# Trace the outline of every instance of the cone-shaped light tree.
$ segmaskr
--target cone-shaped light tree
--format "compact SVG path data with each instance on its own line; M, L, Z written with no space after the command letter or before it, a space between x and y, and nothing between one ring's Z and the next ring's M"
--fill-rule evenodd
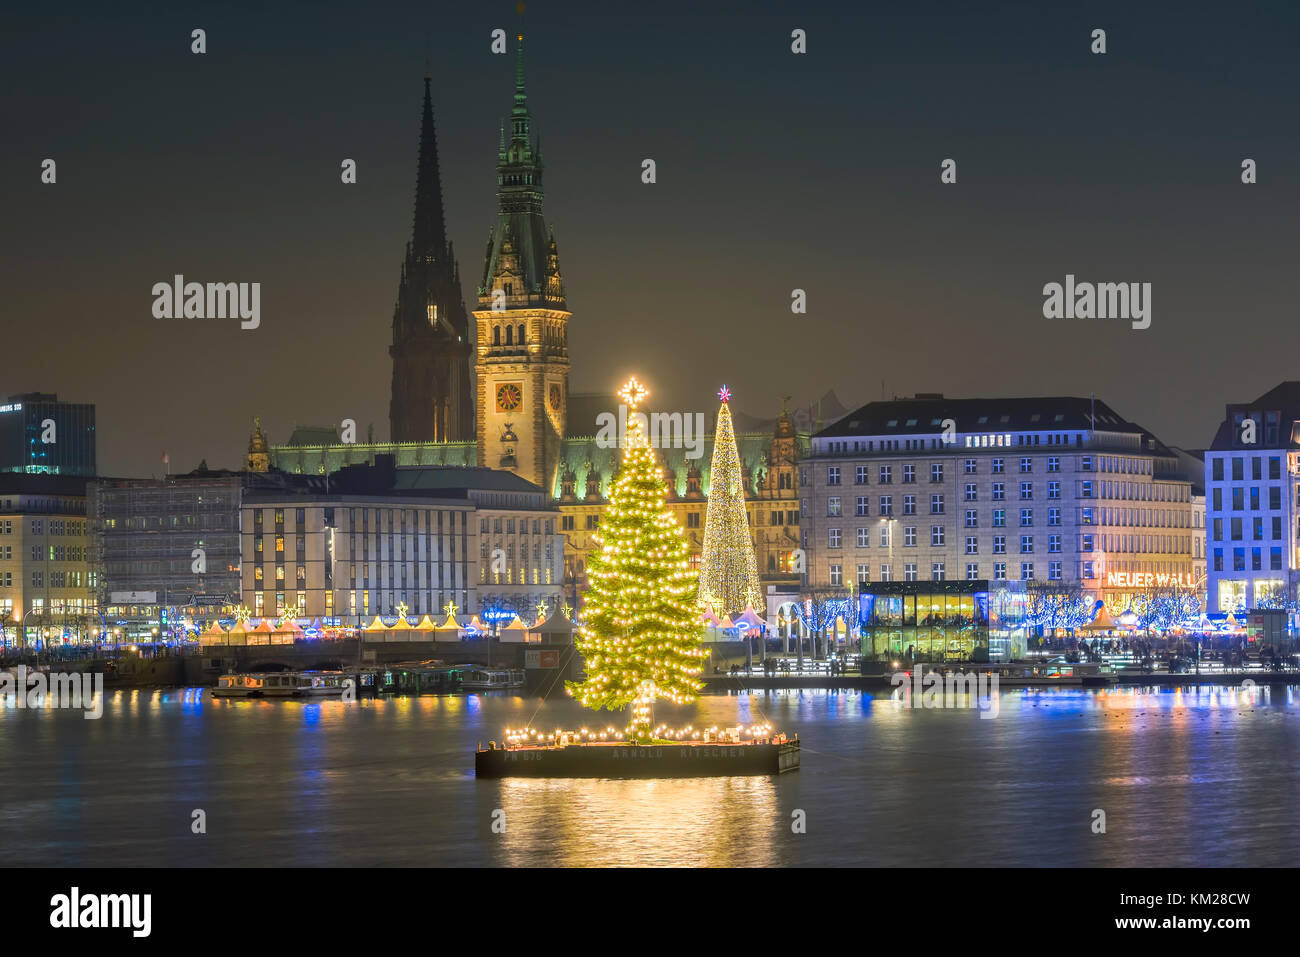
M587 708L618 710L633 706L627 733L642 740L652 733L654 699L664 698L680 703L692 701L702 685L697 679L708 653L701 647L702 631L695 603L697 576L689 566L688 542L666 503L667 487L645 429L644 415L634 410L646 392L633 378L620 394L632 408L619 471L616 475L594 540L597 547L588 563L581 626L575 642L585 661L586 681L565 683L568 691Z
M748 520L741 467L729 406L730 390L724 385L718 394L721 401L715 432L700 574L699 603L711 606L715 614L734 616L748 607L759 608L762 601L755 554Z

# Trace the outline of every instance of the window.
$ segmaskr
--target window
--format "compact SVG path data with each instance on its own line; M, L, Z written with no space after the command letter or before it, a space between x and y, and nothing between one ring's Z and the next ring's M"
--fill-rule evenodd
M1061 526L1061 509L1058 507L1052 507L1048 509L1048 526Z
M977 580L979 577L979 568L978 563L966 563L966 580Z
M1058 534L1049 535L1049 553L1061 553L1061 536Z
M996 562L994 565L994 580L1006 580L1006 562Z
M1034 552L1033 535L1022 535L1020 538L1020 553L1025 554L1030 554Z
M1224 467L1222 458L1214 458L1212 461L1212 481L1224 481Z
M939 525L932 526L931 543L932 547L942 547L945 543L945 530L944 526Z
M870 529L865 527L858 527L856 531L856 544L858 548L865 548L870 546Z
M860 465L855 467L855 485L868 484L868 467L864 465Z
M978 523L977 510L971 509L965 511L965 527L972 528L978 527Z
M834 549L841 548L841 530L838 528L830 528L828 531L828 547Z
M903 515L916 515L915 499L915 495L905 495L903 498Z
M1059 500L1061 496L1060 493L1060 481L1049 481L1047 487L1047 496L1049 500Z
M1047 471L1050 473L1060 472L1060 459L1056 456L1049 456L1047 460Z
M1081 463L1080 467L1082 471L1093 471L1093 456L1081 456Z
M1005 540L1005 536L1001 535L997 535L993 537L993 554L1006 554Z
M1029 581L1034 579L1034 567L1033 563L1025 562L1021 564L1021 576L1022 580Z
M991 461L991 471L995 474L999 474L1004 472L1004 460L1001 458L993 458Z
M840 497L836 496L832 496L827 498L827 515L831 517L836 517L841 515L841 504Z
M838 486L840 483L840 468L837 466L829 466L827 469L827 486Z
M1006 514L1004 509L995 509L992 513L992 523L993 527L1005 527L1006 523L1005 514Z
M855 515L862 517L869 516L869 498L866 496L857 496L855 500Z
M892 496L884 495L879 497L879 513L881 517L888 517L892 516Z
M917 580L916 565L915 563L905 563L904 570L904 581L913 582Z
M891 537L890 530L891 526L887 524L882 524L880 532L880 546L883 548L887 548L891 546Z
M1025 473L1032 471L1032 459L1028 457L1023 457L1020 459L1019 470L1020 472Z
M930 511L931 514L944 514L945 510L945 498L943 494L931 494Z
M857 564L857 578L859 585L865 585L870 583L869 570L869 565L865 564Z
M842 584L842 566L839 564L832 564L829 566L830 572L830 584L833 586L838 586Z
M1020 511L1020 519L1019 523L1021 527L1033 525L1033 512L1032 508L1022 508Z
M905 484L910 484L915 483L915 465L907 464L902 467L902 482Z
M1049 579L1056 581L1061 579L1062 575L1062 563L1059 561L1049 562Z
M700 527L700 513L697 511L692 511L687 513L687 528L696 528Z
M878 467L878 480L880 484L892 484L892 467L888 465L882 465Z
M931 580L936 581L941 581L945 580L945 562L932 562Z
M916 526L904 526L904 547L915 547L916 543Z
M1021 482L1019 487L1020 497L1021 500L1032 500L1033 496L1032 482Z
M977 501L977 487L975 483L966 483L964 490L964 501Z
M964 460L963 470L965 474L976 474L977 470L977 460L972 458L968 458Z
M970 555L978 554L978 538L975 536L967 536L965 539L965 554Z
M931 483L942 483L944 479L944 468L942 463L933 463L930 468L930 479Z

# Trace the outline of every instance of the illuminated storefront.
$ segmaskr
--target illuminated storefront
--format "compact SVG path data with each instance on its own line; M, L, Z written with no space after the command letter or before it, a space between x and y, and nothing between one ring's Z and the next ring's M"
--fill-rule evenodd
M910 655L917 660L935 661L952 660L1003 661L1025 658L1027 650L1025 624L1027 591L1024 581L969 581L888 582L863 585L859 601L861 654L877 659L894 658Z

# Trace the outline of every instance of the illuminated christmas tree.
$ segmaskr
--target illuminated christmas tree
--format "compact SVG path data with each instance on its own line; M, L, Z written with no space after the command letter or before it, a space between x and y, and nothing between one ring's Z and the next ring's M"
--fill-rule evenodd
M585 660L587 680L566 683L567 690L587 708L618 710L633 706L628 735L643 740L652 734L654 699L665 698L677 703L691 702L702 685L697 679L708 653L701 646L702 633L694 601L698 579L689 566L688 544L678 523L665 504L668 489L647 435L643 415L634 411L647 392L633 379L620 393L631 409L620 469L616 475L595 538L596 549L588 563L581 627L575 642Z
M759 608L762 599L755 556L746 507L741 468L729 406L730 390L724 385L718 394L722 402L715 431L704 540L701 561L699 603L709 605L718 616L734 616L749 607Z

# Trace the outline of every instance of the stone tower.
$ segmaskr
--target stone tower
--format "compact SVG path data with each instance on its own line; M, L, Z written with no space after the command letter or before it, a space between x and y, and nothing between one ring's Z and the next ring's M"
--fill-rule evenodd
M425 81L412 239L406 249L393 320L393 335L390 350L393 366L390 416L392 442L469 441L472 437L473 419L470 376L473 346L452 244L446 238L438 158L429 77Z
M246 460L246 470L252 472L268 472L270 468L269 443L260 425L260 418L254 418L254 431L251 433Z
M497 165L499 210L497 221L489 236L475 317L477 321L477 436L479 465L508 469L553 493L565 429L568 393L567 310L554 235L543 219L543 164L540 146L533 141L524 83L523 36L517 36L516 80L509 141L502 126Z

